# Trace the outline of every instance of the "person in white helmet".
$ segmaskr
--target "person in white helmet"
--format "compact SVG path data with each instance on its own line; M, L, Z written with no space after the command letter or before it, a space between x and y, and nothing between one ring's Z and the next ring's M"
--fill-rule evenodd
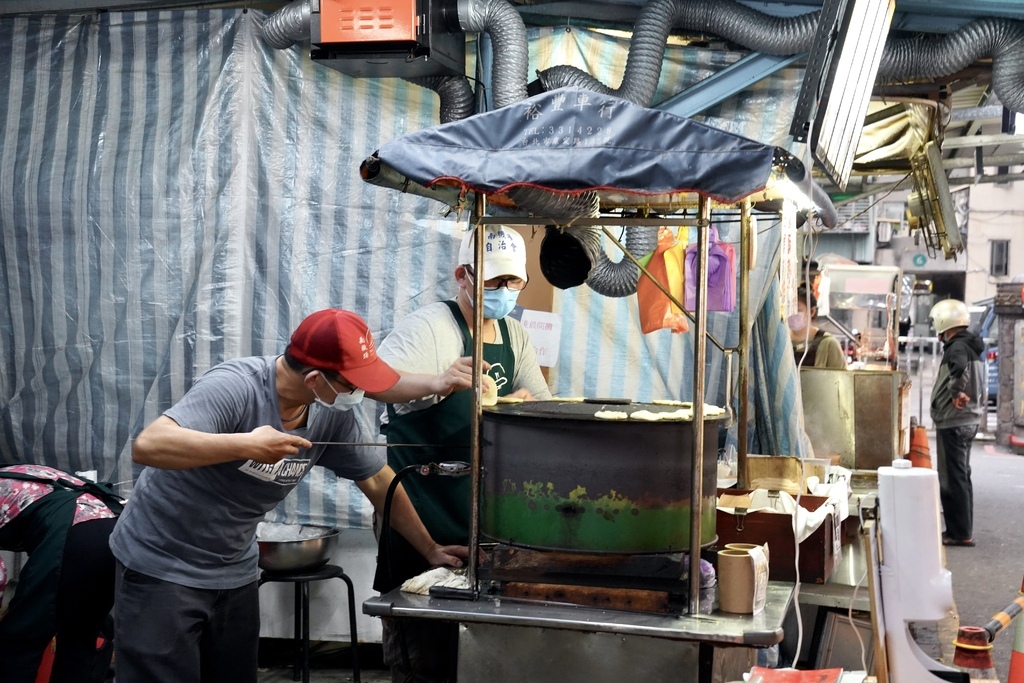
M985 413L985 376L981 356L985 346L980 338L967 330L970 321L968 309L962 301L947 299L936 304L928 314L943 345L943 356L931 396L931 416L936 429L936 438L941 500L946 529L943 535L943 545L974 546L973 531L973 489L971 479L970 452L981 420Z

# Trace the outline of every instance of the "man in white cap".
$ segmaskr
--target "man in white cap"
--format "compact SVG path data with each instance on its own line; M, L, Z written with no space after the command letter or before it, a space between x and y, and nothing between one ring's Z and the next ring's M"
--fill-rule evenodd
M377 356L370 330L359 315L338 309L325 309L306 317L294 332L283 355L242 358L221 363L199 378L182 398L141 432L133 444L132 460L145 466L109 541L118 563L115 592L117 615L115 626L116 676L120 683L256 681L259 623L257 523L289 493L314 464L327 467L341 477L351 479L380 511L394 475L380 448L354 446L365 441L350 409L361 400L364 392L381 400L405 400L467 388L468 359L456 359L452 367L431 375L400 374ZM430 565L460 565L468 549L438 545L424 527L400 486L393 500L392 524Z
M482 336L484 368L496 382L498 395L543 400L551 397L526 331L517 320L508 317L527 282L526 247L521 234L505 226L485 226L482 272L484 287ZM430 304L401 320L380 346L380 356L398 370L430 374L472 353L471 323L474 313L474 229L462 239L454 275L459 289L454 299ZM388 449L388 463L397 471L411 465L451 460L467 461L472 397L468 391L450 395L438 394L414 402L389 404L382 428L390 444L430 444L414 448L394 446ZM442 681L453 677L454 631L433 623L425 625L414 620L384 620L385 659L391 667L395 680ZM468 477L413 476L402 481L430 534L441 543L467 544L470 500ZM374 589L384 593L430 568L401 538L382 529Z

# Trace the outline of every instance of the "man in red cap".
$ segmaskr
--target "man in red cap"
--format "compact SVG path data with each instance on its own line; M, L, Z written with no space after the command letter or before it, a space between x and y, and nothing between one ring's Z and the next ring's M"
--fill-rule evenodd
M119 565L116 580L116 675L119 682L256 682L259 631L256 526L316 463L355 483L380 512L395 472L387 465L384 448L352 445L366 442L350 409L366 394L383 401L404 401L470 387L471 360L458 358L445 372L435 375L398 373L378 357L367 325L356 313L328 308L302 320L283 355L230 360L211 369L173 406L144 429L134 441L133 460L145 466L109 542ZM391 524L431 565L459 566L468 549L435 543L400 486L392 501Z

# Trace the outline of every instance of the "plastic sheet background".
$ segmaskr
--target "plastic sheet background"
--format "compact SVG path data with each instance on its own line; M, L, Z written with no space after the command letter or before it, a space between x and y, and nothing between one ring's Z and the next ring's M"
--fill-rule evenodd
M241 10L180 11L20 17L0 19L0 218L0 461L35 461L71 471L93 469L128 492L139 468L131 462L131 441L142 428L180 397L200 374L223 359L282 352L292 328L311 311L330 306L352 309L365 317L380 340L400 317L424 304L449 296L459 237L466 226L431 201L366 185L358 176L358 164L383 142L437 122L436 94L398 79L355 79L309 62L307 44L278 52L258 38L263 14ZM551 377L554 393L688 398L692 361L691 336L639 335L634 299L611 300L581 288L556 295L555 307L564 317L560 359ZM753 292L758 293L758 349L753 355L752 412L772 421L771 433L756 432L752 452L803 452L798 411L788 411L797 386L787 337L772 304L772 231L765 230ZM355 487L318 468L272 516L274 520L368 528L371 508ZM530 31L530 70L573 62L608 80L618 80L629 42L594 32L547 29ZM792 74L765 81L735 104L722 104L704 121L768 143L776 141L767 107L791 86ZM735 60L728 53L670 48L661 85L666 97ZM708 401L724 400L722 355L709 346ZM736 316L713 314L710 330L731 346L739 333ZM368 437L375 438L378 407L368 401L359 414ZM723 240L734 241L734 233L722 225Z

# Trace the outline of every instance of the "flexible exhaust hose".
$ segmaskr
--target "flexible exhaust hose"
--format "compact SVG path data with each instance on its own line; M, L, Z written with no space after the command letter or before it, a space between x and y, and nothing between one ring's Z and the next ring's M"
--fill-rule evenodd
M264 23L262 31L262 37L270 46L276 49L286 49L298 42L310 39L310 9L309 0L297 0L271 14Z
M635 25L620 89L612 89L577 68L563 65L540 72L540 81L546 90L572 85L615 96L646 106L650 104L656 90L668 34L673 26L714 34L756 51L774 55L790 55L809 50L820 12L815 11L788 19L767 15L730 0L652 0L641 10ZM993 58L992 77L993 90L1006 107L1024 113L1024 24L1010 19L985 18L971 22L940 38L927 40L918 38L889 40L884 47L878 74L880 79L899 80L950 75L987 56Z
M601 252L603 251L599 234L593 228L577 228L570 230L548 225L540 247L539 260L541 271L550 284L561 289L567 289L578 286L587 281Z
M525 25L519 12L506 0L459 0L458 14L461 27L468 32L488 33L493 43L492 91L495 108L500 108L527 98L528 48ZM528 187L515 187L506 193L517 206L531 214L554 218L594 217L599 214L600 205L597 193L592 191L579 194L555 193ZM549 269L543 274L551 281L567 282L576 279L576 274L559 274L557 265L551 266L549 261ZM580 242L584 253L589 253L593 247L585 240ZM572 271L584 266L584 261L573 259ZM592 259L586 270L587 276L591 273L596 260ZM546 252L551 253L550 241Z
M599 294L610 297L624 297L635 294L640 275L640 268L624 254L618 262L613 262L602 248L596 267L587 282L589 287ZM623 246L637 258L651 252L657 247L658 226L629 226L624 229Z
M773 55L788 55L809 50L820 12L814 11L791 18L771 16L731 0L652 0L642 8L635 24L621 88L611 89L577 68L564 65L553 67L539 74L542 85L548 90L566 86L577 86L649 106L656 89L668 34L674 26L718 35L749 49ZM951 75L983 57L992 56L992 88L1002 103L1015 112L1024 112L1024 24L1005 18L983 18L969 23L941 38L926 40L918 38L889 40L883 51L878 76L883 79L900 80ZM514 7L503 0L459 0L459 16L463 30L489 33L494 41L494 72L492 76L496 107L526 98L527 54L524 23ZM297 0L271 14L264 23L263 37L273 48L284 49L310 36L310 0Z
M458 15L461 28L466 32L487 33L493 42L492 92L496 109L527 98L528 50L525 25L519 12L506 0L458 0Z
M439 120L442 124L461 120L466 118L474 113L474 98L471 86L467 78L452 76L432 76L405 79L409 82L431 90L437 93L439 97Z
M992 85L995 93L1006 107L1016 112L1024 112L1024 23L998 18L984 18L971 22L940 38L926 41L918 38L891 40L886 43L878 71L879 79L901 80L919 77L939 77L949 75L961 70L983 57L992 56Z
M811 193L810 198L815 204L818 209L816 214L823 224L829 229L834 228L838 225L838 213L836 208L828 194L821 185L811 180Z
M609 88L582 70L566 65L552 67L539 74L540 81L546 90L572 85L619 97L644 106L649 106L655 94L661 71L668 35L674 26L711 33L731 40L750 49L772 55L787 55L810 49L820 12L813 12L789 18L776 17L759 12L731 0L651 0L641 10L635 23L624 74L619 89Z

